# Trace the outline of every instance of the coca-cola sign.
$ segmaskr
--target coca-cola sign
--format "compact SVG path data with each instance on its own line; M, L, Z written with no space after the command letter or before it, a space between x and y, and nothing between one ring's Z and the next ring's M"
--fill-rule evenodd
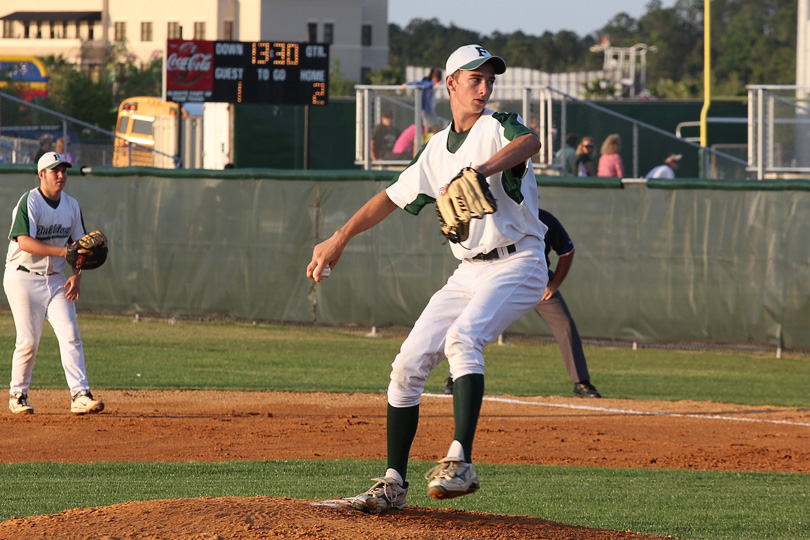
M210 96L213 85L214 61L214 41L200 41L168 40L166 63L167 99L178 102L195 101L203 101Z

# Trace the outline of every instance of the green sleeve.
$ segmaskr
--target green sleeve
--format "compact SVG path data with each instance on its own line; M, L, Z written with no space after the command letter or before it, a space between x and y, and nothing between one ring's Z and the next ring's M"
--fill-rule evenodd
M520 121L517 113L509 113L497 112L493 114L493 118L500 122L504 130L504 136L511 141L523 135L531 133L533 132Z
M27 192L20 200L17 206L17 211L14 217L11 230L9 237L15 239L20 236L31 236L30 229L30 218L28 214L28 199L29 195Z
M528 169L526 163L522 163L502 173L502 181L504 189L508 196L520 205L524 199L521 190L521 180L525 175ZM511 141L521 136L528 134L533 133L528 127L521 123L516 113L504 113L498 112L493 114L493 117L500 122L504 130L504 137Z
M404 210L413 215L418 215L427 204L436 202L434 198L425 194L420 194L415 200L407 205ZM407 167L395 175L389 185L392 185L398 181L401 174L410 167L415 165L420 158L426 146L423 146L410 162Z

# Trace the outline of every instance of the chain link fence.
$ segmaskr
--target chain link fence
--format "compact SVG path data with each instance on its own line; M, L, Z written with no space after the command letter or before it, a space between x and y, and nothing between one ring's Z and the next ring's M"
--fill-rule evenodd
M758 179L807 177L810 172L810 87L783 85L752 85L748 87L749 103L749 170L755 173Z
M154 143L139 142L124 138L111 131L90 124L5 93L0 92L0 164L34 164L40 154L51 150L65 154L72 165L81 167L146 165L167 168L176 168L178 160L175 155L155 150ZM150 138L161 123L152 121L148 126L144 124ZM176 126L168 130L175 134L166 136L176 139ZM201 118L187 119L185 123L201 122ZM193 141L198 147L201 140ZM203 132L200 126L198 139ZM176 151L176 140L174 145L171 149ZM202 153L197 147L197 155ZM195 164L199 160L189 160ZM188 141L183 141L185 147Z
M671 154L683 155L677 175L684 178L725 179L737 180L751 178L747 162L737 146L726 148L720 146L704 147L693 141L607 109L596 104L567 95L550 88L539 90L540 97L538 107L545 106L546 114L539 113L541 121L545 115L546 139L555 156L563 142L558 134L573 132L593 138L597 146L593 161L598 161L602 142L611 134L618 134L622 142L621 152L626 178L643 178L653 168L663 163L664 159Z
M34 164L40 152L55 151L65 154L74 166L111 165L113 157L113 147L114 133L23 100L5 93L0 93L0 164Z
M642 178L654 167L661 164L670 153L683 155L678 176L689 178L724 179L744 179L752 177L745 154L745 148L738 146L705 148L694 142L592 103L544 86L499 85L495 87L488 106L492 109L519 112L527 125L540 136L544 149L532 159L537 173L555 175L570 175L563 166L561 148L565 143L565 134L571 132L593 138L597 148L592 157L594 164L598 162L601 144L609 135L618 134L622 142L621 154L626 178ZM445 87L434 90L410 87L375 85L357 85L356 90L357 107L356 118L356 150L355 163L366 168L400 168L407 164L432 133L446 126L452 116ZM435 115L425 114L422 105L422 92L435 92ZM387 138L389 142L407 140L408 145L401 144L387 152L372 152L372 142L378 150ZM391 111L391 128L383 131L383 114ZM420 137L409 137L417 131L415 126L421 126ZM406 152L398 152L407 146Z

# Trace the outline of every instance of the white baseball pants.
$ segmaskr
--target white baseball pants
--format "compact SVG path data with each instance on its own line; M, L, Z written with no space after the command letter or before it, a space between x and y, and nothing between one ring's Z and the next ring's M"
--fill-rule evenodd
M53 328L59 344L62 364L71 395L89 389L82 343L79 331L74 303L66 299L64 286L67 278L61 273L45 276L18 270L14 267L5 269L3 286L13 315L17 334L15 349L12 360L12 370L10 386L11 395L19 392L27 394L31 383L32 374L46 318Z
M484 374L483 348L495 341L504 330L539 303L547 283L547 269L543 252L543 241L529 237L518 243L518 251L504 258L488 261L463 260L443 288L433 295L406 339L393 363L388 392L388 403L394 407L410 407L419 404L427 376L446 357L449 362L451 376L455 379L470 374Z

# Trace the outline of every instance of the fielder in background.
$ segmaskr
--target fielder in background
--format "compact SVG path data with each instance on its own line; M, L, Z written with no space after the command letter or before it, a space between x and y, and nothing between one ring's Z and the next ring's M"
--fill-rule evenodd
M439 201L442 229L459 264L447 283L431 297L393 362L387 396L387 470L368 491L353 498L352 507L374 514L404 507L408 490L407 473L410 448L417 431L420 399L429 373L447 357L456 387L453 400L455 430L445 457L427 473L429 497L443 499L469 494L479 489L479 481L472 463L473 441L484 393L484 347L493 342L512 323L539 304L547 281L543 239L547 228L538 220L537 187L530 158L542 148L539 140L515 113L497 112L486 108L497 76L506 71L505 61L477 45L464 45L448 57L445 81L450 99L452 123L434 135L412 163L396 177L388 187L370 199L351 219L330 238L315 247L306 275L318 282L327 266L333 271L350 239L384 220L398 207L417 215L427 203ZM441 210L455 206L464 215L467 205L445 200L458 190L451 186L455 183L487 193L486 201L480 198L471 202L488 209L481 214L456 221Z
M557 218L545 210L539 209L540 221L547 226L548 230L545 237L545 253L546 263L549 268L549 280L540 303L534 309L548 325L559 347L570 378L574 384L573 396L584 398L602 398L601 393L591 384L587 363L579 333L565 301L559 289L572 266L575 248L567 232ZM549 254L552 250L559 256L556 267L552 272ZM443 391L447 394L453 394L453 380L450 376Z
M76 200L63 191L67 180L67 168L71 166L62 154L47 152L38 161L39 186L22 195L13 212L3 284L14 320L17 334L15 350L13 354L9 406L12 413L29 415L35 411L28 401L28 393L40 340L46 319L51 323L59 344L62 363L72 398L70 410L73 414L97 413L103 410L105 404L93 398L88 384L83 348L78 326L74 301L79 298L81 275L77 268L68 279L63 273L69 245L83 236L85 232L81 210Z
M670 154L665 160L663 164L653 168L646 176L646 178L652 178L675 179L675 173L679 168L680 161L682 158L682 154Z

